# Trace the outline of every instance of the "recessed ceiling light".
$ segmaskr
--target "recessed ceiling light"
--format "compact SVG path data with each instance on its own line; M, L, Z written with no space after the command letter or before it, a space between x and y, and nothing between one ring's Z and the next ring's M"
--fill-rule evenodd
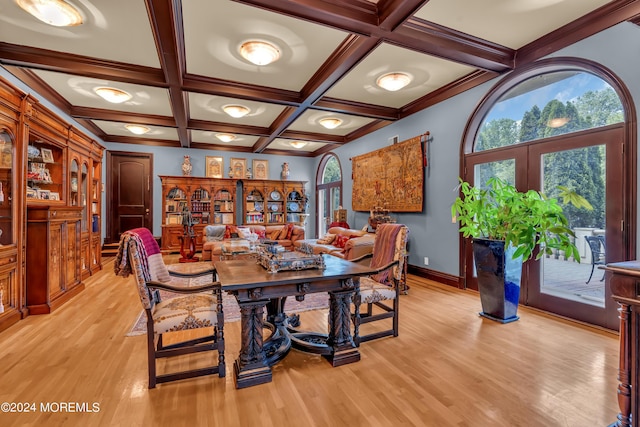
M303 147L307 145L307 142L303 141L290 141L289 144L293 147L297 149L303 148Z
M236 118L240 118L246 115L250 112L250 108L240 105L225 105L227 106L223 106L223 111L232 117Z
M224 142L228 142L233 141L236 137L235 135L231 134L224 133L220 133L215 135L218 139Z
M76 26L83 23L82 16L76 8L63 0L16 0L17 4L24 10L36 18L45 23L54 26Z
M99 87L94 89L95 93L107 101L116 104L125 102L131 99L132 95L122 90L114 88L108 87Z
M132 133L137 135L141 135L149 132L150 130L151 129L145 126L133 124L128 124L124 127Z
M342 120L337 118L329 117L328 118L324 118L319 120L319 123L324 127L328 129L334 129L336 128L342 124Z
M386 90L391 91L396 91L401 89L408 85L411 82L412 78L409 74L401 72L394 72L392 73L388 73L381 76L376 80L376 84L380 87Z
M247 41L240 46L240 53L243 58L252 63L259 66L264 66L277 61L280 57L280 50L275 45L261 41Z

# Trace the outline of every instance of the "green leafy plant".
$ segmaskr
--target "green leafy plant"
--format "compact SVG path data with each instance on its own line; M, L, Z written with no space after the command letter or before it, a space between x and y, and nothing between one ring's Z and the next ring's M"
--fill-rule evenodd
M459 189L461 194L455 201L451 208L451 216L460 222L460 231L465 237L482 238L505 241L505 245L515 246L514 259L522 255L523 262L531 258L536 246L540 247L536 260L547 254L552 254L554 249L564 251L567 257L572 256L579 262L580 256L577 248L573 242L574 232L569 228L567 219L558 200L554 198L549 198L542 193L534 190L520 192L513 186L496 177L488 179L485 188L475 187L460 179ZM567 187L558 187L564 204L569 203L581 208L592 209L588 201Z

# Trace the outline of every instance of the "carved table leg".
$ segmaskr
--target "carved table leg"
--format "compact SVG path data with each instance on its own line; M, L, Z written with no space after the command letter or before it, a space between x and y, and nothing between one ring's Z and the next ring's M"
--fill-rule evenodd
M241 314L241 348L239 356L234 365L236 388L243 388L264 383L271 382L272 378L272 374L271 369L267 363L263 349L263 314L267 300L262 301L248 302L239 302Z
M631 310L628 304L618 302L620 306L618 309L619 312L620 326L619 340L620 344L620 355L618 375L619 384L618 385L618 401L620 412L617 417L617 421L608 427L631 427L631 361L629 356L631 353L631 329L632 325L631 318Z
M353 293L359 294L358 282L354 283L352 279L346 279L343 285L343 290L330 292L330 307L329 314L330 330L327 344L331 349L331 353L323 356L331 362L334 367L358 361L360 360L360 354L351 334L351 315L350 310Z

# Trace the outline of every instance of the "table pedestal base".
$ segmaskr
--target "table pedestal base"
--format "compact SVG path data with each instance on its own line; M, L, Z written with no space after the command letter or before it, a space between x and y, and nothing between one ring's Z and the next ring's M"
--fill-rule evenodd
M242 367L238 359L234 364L234 369L236 388L239 389L261 384L267 383L272 381L272 374L270 366L265 366L258 368L250 369L246 367Z

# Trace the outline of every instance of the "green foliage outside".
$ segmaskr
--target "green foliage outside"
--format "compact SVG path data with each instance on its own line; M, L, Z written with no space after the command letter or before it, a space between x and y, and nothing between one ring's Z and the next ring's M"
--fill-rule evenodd
M327 183L336 182L341 180L341 175L339 163L335 157L331 157L327 162L325 166L323 176L322 183Z
M542 110L536 105L524 113L521 121L505 118L493 120L484 124L476 140L475 152L508 146L515 144L621 122L623 118L623 109L618 96L611 87L602 90L586 92L577 99L563 103L555 99L547 103ZM580 227L605 228L605 156L604 145L545 154L543 160L544 188L550 198L559 197L559 186L578 191L595 209L585 210L571 205L566 206L564 212L571 228ZM476 182L484 183L493 176L509 181L515 176L515 164L504 161L491 163L491 167L476 175Z

